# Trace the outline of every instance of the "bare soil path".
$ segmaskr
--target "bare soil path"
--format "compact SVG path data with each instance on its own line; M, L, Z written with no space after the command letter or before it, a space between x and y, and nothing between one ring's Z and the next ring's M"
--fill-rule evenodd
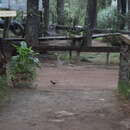
M120 104L116 96L116 90L118 75L118 67L107 66L83 65L75 65L59 66L57 67L53 64L43 64L43 67L38 71L39 75L37 81L38 86L34 89L13 89L11 95L11 100L0 108L0 130L130 130L130 117L124 113L121 109Z

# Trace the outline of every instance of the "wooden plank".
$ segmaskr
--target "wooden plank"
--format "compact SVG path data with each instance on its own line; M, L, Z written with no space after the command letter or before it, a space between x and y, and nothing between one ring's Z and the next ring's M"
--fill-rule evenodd
M0 10L0 17L16 17L16 11L6 11L2 10L1 12Z
M130 36L128 35L120 35L120 37L126 44L130 45Z
M56 28L58 30L64 30L73 31L82 32L83 31L87 31L85 27L83 26L73 26L75 27L71 26L59 25L52 25L51 24L52 28ZM130 34L130 31L122 30L115 30L117 31L110 29L101 29L95 28L89 31L92 31L94 33L99 33L97 34L102 33L119 33L126 34Z
M40 37L39 40L40 41L56 40L81 40L85 37L81 36L76 36L72 37L68 36L58 36L56 37ZM111 36L120 36L120 33L112 33L108 34L96 34L92 36L93 39L102 37ZM8 41L25 41L25 38L6 38L4 39L1 40Z
M93 52L108 53L108 52L119 53L120 51L120 47L91 47L83 48L81 49L77 47L65 46L43 46L42 45L33 47L35 49L41 51L41 52L46 50L49 51L72 51L87 52Z
M120 36L120 33L109 33L105 34L94 34L92 37L93 39L102 37L113 36Z

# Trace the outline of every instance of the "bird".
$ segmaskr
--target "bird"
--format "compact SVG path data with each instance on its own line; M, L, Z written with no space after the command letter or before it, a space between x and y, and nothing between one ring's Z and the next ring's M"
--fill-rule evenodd
M51 80L50 79L50 83L54 85L56 84L56 82Z

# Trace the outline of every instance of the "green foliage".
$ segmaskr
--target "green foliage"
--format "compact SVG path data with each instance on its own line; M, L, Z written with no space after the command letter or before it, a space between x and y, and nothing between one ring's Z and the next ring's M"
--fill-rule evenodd
M107 28L116 30L119 29L120 25L125 18L125 17L119 14L118 13L116 8L112 6L113 7L108 7L105 9L100 10L97 17L97 26L100 28L104 28L102 29Z
M104 9L105 8L111 6L112 0L98 0L97 7L98 10Z
M17 81L27 81L27 80L31 81L35 78L36 68L41 66L38 65L40 65L39 62L38 58L36 58L37 54L37 53L34 52L31 47L27 47L27 44L25 42L21 42L20 46L13 45L15 46L13 47L15 47L18 54L19 55L15 56L12 57L10 62L7 68L7 72L9 76L9 80L10 79L14 81L16 80Z
M73 9L70 9L68 5L69 4L65 4L65 24L68 25L74 26L77 25L84 25L84 17L85 19L84 15L85 16L84 12L86 11L80 8L74 8L73 6Z
M86 2L88 1L84 0L65 0L64 9L64 21L65 25L84 25L84 19L86 12ZM53 24L57 22L57 17L56 13L57 15L57 9L56 11L57 6L57 2L53 0L51 1L50 2L50 23L54 23Z
M13 18L13 19L17 21L22 22L23 18L23 11L17 10L17 16Z
M123 81L119 81L118 87L119 91L119 93L127 98L130 98L130 83L128 82Z

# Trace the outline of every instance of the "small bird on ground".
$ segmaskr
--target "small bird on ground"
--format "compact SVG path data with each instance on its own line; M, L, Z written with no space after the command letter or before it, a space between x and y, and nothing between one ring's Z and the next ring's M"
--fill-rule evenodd
M50 79L50 83L54 85L56 84L56 82L51 80Z

